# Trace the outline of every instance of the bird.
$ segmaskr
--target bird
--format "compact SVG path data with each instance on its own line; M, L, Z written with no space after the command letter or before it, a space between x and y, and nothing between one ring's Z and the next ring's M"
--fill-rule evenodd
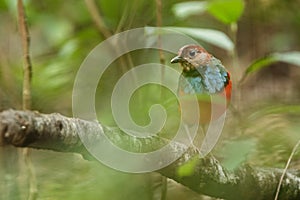
M171 59L170 63L180 63L182 70L178 83L178 95L181 100L180 103L181 110L185 111L182 115L183 121L188 124L192 124L199 123L201 126L209 123L213 120L218 119L226 110L229 105L231 99L232 83L229 72L223 65L220 60L216 58L202 47L194 44L182 46L179 50L178 55ZM196 95L198 103L200 116L196 121L190 113L195 112L194 103L191 107L191 95ZM214 114L212 114L212 104L214 107Z

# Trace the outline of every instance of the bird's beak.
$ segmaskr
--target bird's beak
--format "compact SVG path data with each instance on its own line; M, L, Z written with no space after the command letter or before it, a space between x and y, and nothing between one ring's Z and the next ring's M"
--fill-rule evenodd
M174 57L172 60L171 58L171 63L178 63L184 61L184 58L180 56L178 56Z

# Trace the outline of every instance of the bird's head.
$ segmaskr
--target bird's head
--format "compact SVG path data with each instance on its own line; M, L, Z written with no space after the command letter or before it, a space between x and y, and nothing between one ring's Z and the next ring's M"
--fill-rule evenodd
M195 70L196 70L196 68L203 66L208 63L208 62L212 56L203 48L197 45L187 45L180 48L180 49L177 56L172 59L171 62L172 63L180 63L183 68L183 71L188 72Z

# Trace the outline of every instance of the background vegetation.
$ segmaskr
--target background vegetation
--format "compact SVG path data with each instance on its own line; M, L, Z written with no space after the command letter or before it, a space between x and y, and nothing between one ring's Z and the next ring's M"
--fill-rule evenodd
M233 169L243 163L250 163L256 166L284 167L293 148L300 138L300 68L300 14L298 10L300 2L296 0L246 0L220 0L187 2L176 0L162 1L162 12L163 26L212 29L225 33L233 43L235 48L226 48L223 40L219 41L211 35L202 36L192 35L210 52L220 59L231 72L234 83L233 98L222 137L214 153L228 169ZM130 0L126 1L112 0L95 0L105 26L99 29L93 20L92 13L87 6L87 1L26 0L25 2L31 38L31 53L33 64L33 83L32 89L33 108L45 113L58 112L72 117L71 101L73 81L82 61L92 49L109 35L137 27L156 26L156 2L147 0ZM160 195L160 176L153 174L132 175L114 171L100 164L85 161L77 155L34 150L32 155L37 177L39 199L158 199ZM20 110L22 103L22 54L17 22L16 1L2 0L0 6L0 109L16 108ZM128 54L113 63L99 84L96 97L99 120L106 124L115 125L109 107L111 93L114 85L120 76L131 68L139 64L159 61L158 51L144 50ZM28 193L26 173L24 172L22 159L16 157L13 162L7 162L1 159L0 197L15 199L25 199ZM140 91L132 101L131 108L133 117L140 125L148 122L147 114L147 110L152 103L159 101L159 87L152 86ZM200 196L174 183L169 183L168 199L201 199ZM295 153L291 167L299 169L299 153ZM9 184L11 179L17 178L19 187ZM165 57L167 64L173 55L165 52ZM0 157L7 153L7 149L1 152ZM169 108L169 116L175 111ZM220 45L212 45L216 42ZM179 70L178 66L173 66Z

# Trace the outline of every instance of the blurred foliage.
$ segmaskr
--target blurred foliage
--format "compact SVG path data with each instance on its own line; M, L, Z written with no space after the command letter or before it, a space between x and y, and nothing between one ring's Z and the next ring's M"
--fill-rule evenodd
M228 141L224 146L222 154L224 156L222 164L225 167L229 170L233 170L235 169L247 160L247 156L254 148L255 150L256 141L253 139L246 138L244 139L243 139Z
M143 199L151 199L152 193L150 185L151 176L147 175L137 175L122 173L118 172L100 164L97 162L91 162L83 160L80 156L72 155L67 156L63 154L49 152L43 151L33 152L36 159L34 164L37 166L36 171L38 179L39 189L39 199L67 199L78 200L83 198L86 199L124 199L124 197L128 197L130 199L139 199L143 196Z
M185 34L200 40L201 41L214 45L223 49L230 52L231 51L233 51L234 45L230 38L227 35L220 31L216 30L209 29L191 28L174 27L170 27L171 30L173 30L184 33Z
M233 23L238 21L243 12L244 6L244 1L242 0L211 0L209 1L195 1L185 2L179 3L174 5L174 11L176 15L177 16L181 18L185 18L190 16L199 14L205 11L209 12L209 13L217 19L221 21L222 23L227 24Z
M257 166L283 167L295 144L300 138L300 69L294 66L299 66L300 36L300 2L296 0L283 1L279 0L219 0L193 1L172 0L163 2L162 18L164 26L191 36L223 62L231 72L234 83L233 99L221 139L213 152L228 169L234 169L244 163L250 163ZM31 38L31 54L33 62L33 108L45 113L56 112L71 116L72 87L74 79L81 63L91 50L105 38L95 25L84 1L25 0ZM97 163L86 162L76 155L41 151L34 151L33 158L36 167L40 199L156 199L160 191L153 189L153 174L135 175L117 172ZM21 46L17 26L16 1L4 0L0 2L0 109L21 108L22 60ZM99 10L108 31L113 34L136 27L152 27L156 25L155 1L139 0L120 1L116 0L96 0ZM143 63L159 62L158 52L153 50L140 50L124 55L115 61L100 80L95 97L99 120L108 125L115 125L111 112L110 103L111 94L115 84L122 75L133 67ZM178 103L173 94L156 85L147 85L136 91L130 101L130 109L133 118L138 125L145 125L149 123L148 111L151 105L158 103L164 106L169 117L160 136L169 139L173 137L179 120ZM183 176L188 175L193 169L195 163L191 162L179 169L178 173ZM299 167L298 151L292 161L293 168ZM21 172L18 179L23 186L27 184L26 177ZM27 193L26 187L21 187L20 199L24 199ZM165 57L167 65L173 55L165 51ZM180 199L180 195L171 195L175 198ZM180 71L178 66L173 67Z

